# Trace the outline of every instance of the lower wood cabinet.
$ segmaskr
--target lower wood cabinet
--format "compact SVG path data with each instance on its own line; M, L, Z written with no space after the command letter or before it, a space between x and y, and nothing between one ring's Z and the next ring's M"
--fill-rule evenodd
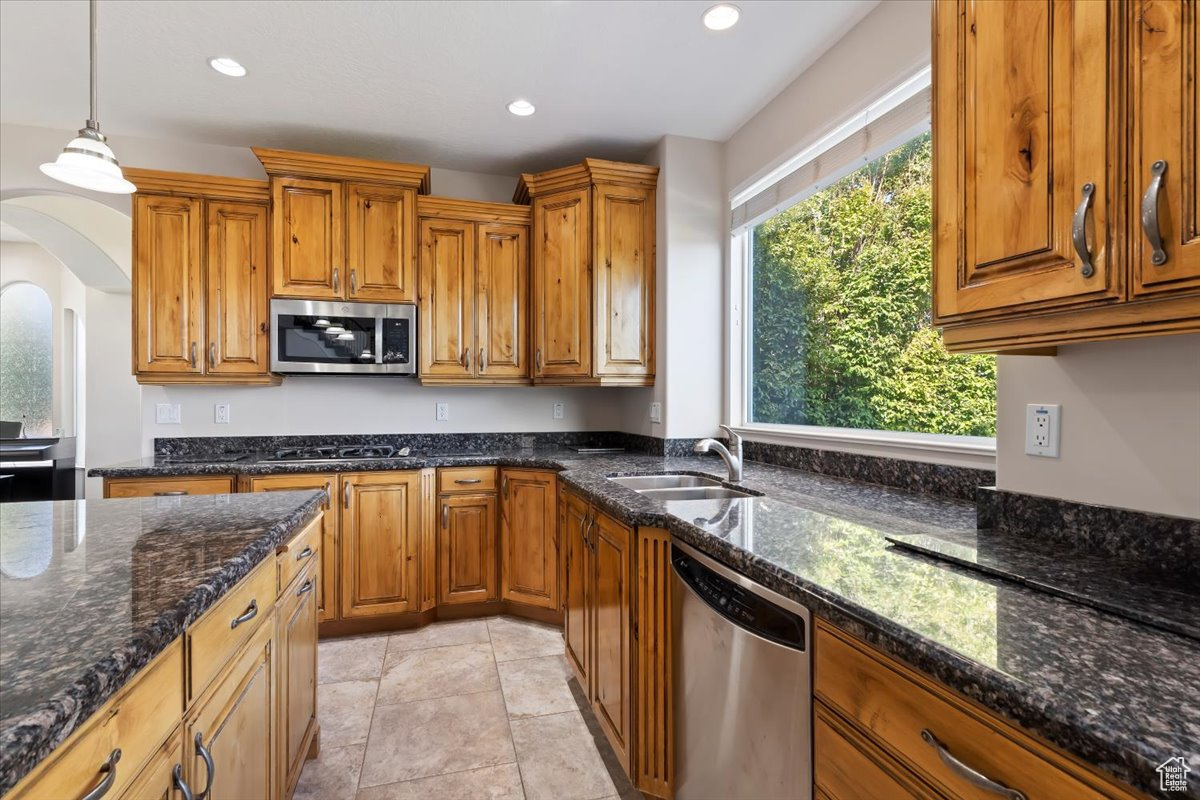
M591 510L587 502L574 493L567 492L565 496L564 526L559 534L565 548L564 585L564 635L566 656L584 691L590 691L592 618L590 612L593 589L591 580L593 559L587 536L587 528L590 523Z
M439 497L440 509L440 526L438 534L439 584L438 605L485 602L497 599L497 573L495 551L497 508L495 493L481 493L477 494L444 494Z
M555 472L504 468L501 473L500 507L501 593L504 600L553 610L559 607L558 587L559 557L557 529L557 478Z
M234 482L231 476L195 476L193 477L105 479L104 494L105 498L127 498L160 496L164 497L177 496L220 494L234 492Z
M419 611L418 586L418 534L420 522L420 470L390 472L371 472L343 474L340 479L341 521L341 617L345 619Z
M284 796L289 796L299 779L311 739L316 733L317 643L317 587L319 583L317 564L312 562L283 592L278 604L277 623L278 671L277 694L278 784Z
M191 789L183 775L184 749L183 730L180 726L154 754L120 796L121 800L174 800L178 797L188 798Z

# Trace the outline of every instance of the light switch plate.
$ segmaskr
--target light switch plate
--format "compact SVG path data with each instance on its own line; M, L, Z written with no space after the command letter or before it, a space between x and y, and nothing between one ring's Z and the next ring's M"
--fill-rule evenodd
M435 410L435 417L437 421L449 421L449 416L448 403L436 403Z
M1060 424L1060 405L1054 404L1027 404L1025 453L1033 456L1059 458Z
M553 410L552 415L554 420L562 420L564 417L564 403L560 402L553 403Z
M156 406L156 424L181 424L181 410L179 404L159 403Z
M650 405L650 419L652 423L662 423L662 406L661 402L652 402Z
M229 403L214 404L214 420L216 424L229 424L231 420L231 407Z

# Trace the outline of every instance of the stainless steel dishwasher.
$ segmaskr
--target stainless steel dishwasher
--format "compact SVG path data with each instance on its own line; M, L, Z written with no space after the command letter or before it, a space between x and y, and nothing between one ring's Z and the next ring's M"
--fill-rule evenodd
M676 730L676 800L811 800L812 788L810 611L734 572L675 539L672 543Z

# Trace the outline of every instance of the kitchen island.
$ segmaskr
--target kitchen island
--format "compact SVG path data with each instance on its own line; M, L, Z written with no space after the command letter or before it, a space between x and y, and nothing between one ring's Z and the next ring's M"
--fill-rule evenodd
M0 509L0 794L6 794L49 756L57 763L61 744L69 750L91 734L97 710L116 717L126 688L160 665L170 689L157 699L166 714L176 728L186 705L198 707L202 685L183 685L198 669L184 662L217 653L195 654L180 641L200 634L207 613L247 585L249 577L270 575L269 597L251 599L258 620L241 631L273 630L277 554L316 517L324 497L320 492L283 492L279 493L5 504ZM126 788L147 754L128 749L106 768L98 761L91 775L80 775L80 794L113 772L124 773L118 784Z

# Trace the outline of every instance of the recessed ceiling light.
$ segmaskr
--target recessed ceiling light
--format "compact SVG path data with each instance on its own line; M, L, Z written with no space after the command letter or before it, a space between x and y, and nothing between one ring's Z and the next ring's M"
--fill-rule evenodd
M735 5L723 3L714 6L705 11L703 17L703 21L708 30L721 31L732 28L738 21L740 17L740 9Z
M519 116L529 116L535 113L535 106L527 100L522 99L518 99L509 103L507 107L510 113Z
M246 68L234 59L227 57L214 57L209 59L208 63L214 70L224 75L232 77L244 77L247 73Z

